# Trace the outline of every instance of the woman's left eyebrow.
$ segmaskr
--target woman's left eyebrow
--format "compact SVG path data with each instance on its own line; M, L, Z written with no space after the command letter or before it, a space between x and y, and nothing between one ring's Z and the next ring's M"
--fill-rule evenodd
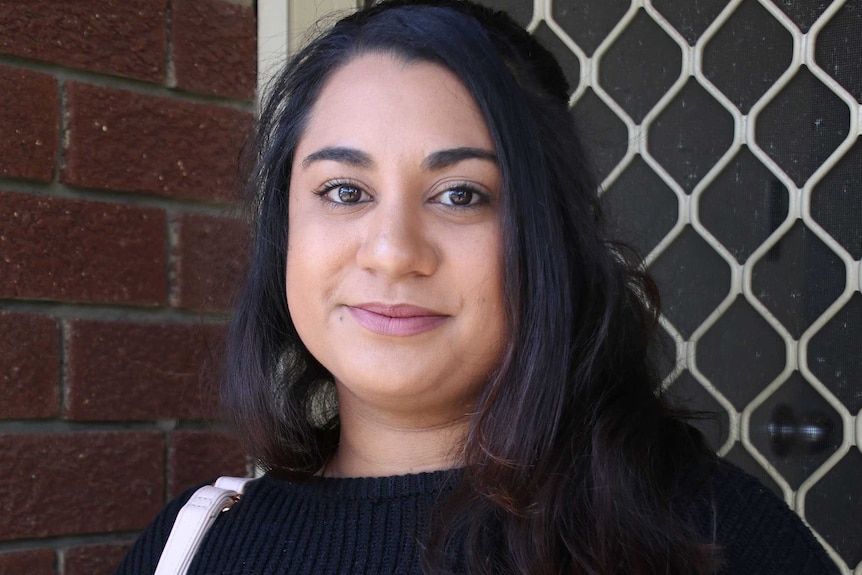
M470 159L480 159L492 162L496 165L498 162L496 155L492 152L481 148L465 147L457 147L459 148L446 149L437 151L427 156L423 162L423 168L430 171L439 170L456 164L462 161Z

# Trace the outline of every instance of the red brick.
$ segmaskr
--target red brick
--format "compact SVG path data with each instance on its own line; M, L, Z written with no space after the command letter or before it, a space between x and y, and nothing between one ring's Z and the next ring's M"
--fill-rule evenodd
M66 183L94 188L213 200L222 200L232 197L236 187L239 152L251 122L251 114L234 109L140 94L122 90L72 82L65 84L67 89L69 142L65 155L65 164L61 177Z
M254 10L251 6L243 6L218 0L174 0L172 7L172 23L171 38L177 86L181 89L249 100L254 97L256 77L256 26Z
M77 0L72 2L65 0L6 0L0 3L0 52L63 65L157 82L162 82L165 74L166 32L165 20L166 0Z
M68 549L64 553L64 575L111 575L129 548L131 544L104 544L100 545L90 545Z
M178 307L198 309L227 309L245 269L247 258L247 237L245 224L239 220L188 214L183 214L175 220L177 243L174 254L172 301Z
M55 172L59 134L59 90L56 79L48 75L0 65L0 176L45 181L52 180Z
M25 194L0 192L0 284L0 297L57 300L67 302L96 302L153 305L164 304L167 298L167 260L166 216L161 210L97 202L91 202Z
M174 497L186 489L223 475L236 476L247 476L247 460L244 452L234 437L224 433L201 431L179 431L171 433L169 441L168 463L169 475L169 497Z
M161 433L153 432L101 433L80 432L43 435L0 435L0 489L5 495L0 501L0 540L136 530L145 527L164 503L164 441Z
M46 316L12 313L0 313L0 389L2 393L0 404L0 418L46 418L56 416L59 410L59 331L55 319Z
M0 553L0 575L55 575L55 555L53 551L49 549L30 550Z
M74 320L69 323L69 339L66 363L66 418L80 420L149 420L169 418L201 419L212 418L217 414L217 394L212 376L220 361L224 327L195 324L144 324L82 320Z

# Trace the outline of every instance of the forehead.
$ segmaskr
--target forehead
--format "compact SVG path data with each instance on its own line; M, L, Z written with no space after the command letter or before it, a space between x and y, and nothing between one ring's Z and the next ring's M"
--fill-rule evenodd
M411 145L421 147L428 151L456 146L470 146L493 150L494 146L484 119L471 94L455 74L440 65L424 61L408 61L388 54L372 53L356 57L331 75L312 108L309 120L299 144L300 151L319 146L346 145L362 148L371 146L386 148L386 144Z

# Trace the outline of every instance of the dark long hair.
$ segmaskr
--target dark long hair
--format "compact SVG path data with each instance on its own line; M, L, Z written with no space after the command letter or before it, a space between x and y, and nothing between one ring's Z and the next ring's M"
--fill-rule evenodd
M299 52L276 79L261 110L256 138L250 149L249 195L253 205L253 250L247 282L238 302L229 337L222 402L252 454L272 472L298 480L308 479L325 465L337 447L339 427L332 377L301 343L289 315L285 296L288 193L292 158L316 97L331 74L359 54L382 51L404 60L437 62L457 75L473 96L490 130L502 175L503 270L510 333L502 361L480 393L463 447L463 480L437 516L427 539L426 572L443 573L454 551L470 573L708 573L712 565L711 547L702 544L688 511L682 475L711 458L701 437L664 405L648 351L658 311L656 287L627 251L606 238L597 192L567 104L567 85L558 63L533 38L502 13L456 0L395 0L347 16Z

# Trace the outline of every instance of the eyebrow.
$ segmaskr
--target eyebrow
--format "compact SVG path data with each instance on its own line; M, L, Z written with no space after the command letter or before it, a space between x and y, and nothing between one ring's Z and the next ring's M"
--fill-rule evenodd
M344 147L325 147L305 157L302 162L302 167L305 168L314 162L328 160L364 168L369 168L374 165L371 157L366 153L354 148Z
M497 156L492 152L481 148L465 147L440 150L432 153L423 161L422 166L426 171L433 171L442 169L470 159L479 159L489 161L497 164ZM375 164L368 154L358 149L347 147L325 147L306 156L302 161L302 167L306 168L314 162L329 160L362 168L371 168Z
M429 155L423 162L423 167L429 171L433 171L445 168L451 166L468 159L477 159L486 160L497 164L497 158L494 153L484 149L468 147L457 148L440 150Z

